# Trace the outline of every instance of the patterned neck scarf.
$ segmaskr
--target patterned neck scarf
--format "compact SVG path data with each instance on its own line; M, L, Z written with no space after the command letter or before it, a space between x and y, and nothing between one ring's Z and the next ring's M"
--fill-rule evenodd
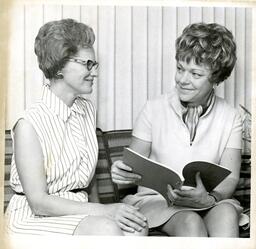
M190 135L190 145L193 142L196 134L196 131L198 124L200 116L206 112L207 111L209 112L212 108L215 101L215 94L213 89L209 95L206 105L204 106L201 105L195 106L190 105L184 106L184 103L182 103L182 114L183 120L187 127L189 131Z

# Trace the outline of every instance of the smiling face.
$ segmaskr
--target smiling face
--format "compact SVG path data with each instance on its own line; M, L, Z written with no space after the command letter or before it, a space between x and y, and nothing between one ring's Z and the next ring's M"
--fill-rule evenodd
M198 65L193 62L192 58L188 64L186 61L177 61L177 66L175 78L176 84L176 88L181 101L190 103L194 105L205 104L210 93L213 88L213 84L209 80L211 72L207 67L203 65Z
M64 86L69 92L71 94L75 97L81 94L88 94L92 92L93 81L96 76L96 72L95 68L88 70L87 66L75 61L68 61L65 66L62 70L63 80ZM77 60L79 61L83 61L87 62L88 60L95 61L95 54L93 48L82 48L80 49L79 49L76 55L71 58L79 59Z

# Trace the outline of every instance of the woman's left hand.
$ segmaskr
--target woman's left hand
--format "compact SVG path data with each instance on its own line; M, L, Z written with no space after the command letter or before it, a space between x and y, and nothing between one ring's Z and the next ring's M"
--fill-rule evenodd
M203 184L200 176L200 172L197 172L196 177L196 188L188 190L182 190L174 189L169 185L168 184L167 190L167 194L172 204L180 206L184 206L198 208L203 208L212 206L215 202L214 198L208 194Z

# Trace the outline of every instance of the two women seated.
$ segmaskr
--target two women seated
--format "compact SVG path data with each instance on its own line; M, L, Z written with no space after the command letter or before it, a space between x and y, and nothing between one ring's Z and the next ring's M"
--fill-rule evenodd
M41 100L28 108L13 127L14 151L11 172L11 186L15 192L6 211L8 233L23 234L112 235L147 235L150 227L164 232L170 236L212 236L238 237L238 222L242 207L232 196L238 182L240 168L242 123L239 114L222 99L215 95L215 87L230 76L236 61L236 46L231 32L224 27L215 23L211 24L197 23L187 26L176 40L176 58L177 64L175 80L175 88L168 93L147 102L136 121L133 130L132 149L145 156L167 165L176 165L179 172L188 161L204 160L223 165L233 172L209 194L205 189L198 173L196 177L197 187L191 190L166 189L173 205L169 205L161 195L149 189L139 187L138 193L126 197L122 203L104 204L99 203L94 175L97 162L98 146L96 136L96 112L92 103L80 95L92 93L98 65L93 47L95 36L93 30L88 26L70 19L45 23L40 29L35 41L35 50L40 68L49 82L43 89ZM112 166L112 180L120 184L135 183L140 177L132 172L130 167L118 160ZM91 196L84 190L89 184L93 185ZM198 207L205 210L197 211Z

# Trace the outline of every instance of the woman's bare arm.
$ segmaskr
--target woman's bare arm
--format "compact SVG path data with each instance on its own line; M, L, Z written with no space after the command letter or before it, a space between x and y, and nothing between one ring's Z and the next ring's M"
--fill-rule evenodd
M239 180L240 175L241 159L241 150L239 149L226 148L221 158L220 165L221 165L227 168L233 172L223 181L214 189L219 193L220 193L221 199L226 199L231 197L235 190Z
M133 229L138 230L145 226L145 222L146 218L134 207L130 205L122 203L106 204L108 205L97 203L81 202L70 200L49 194L47 191L46 177L43 162L43 156L42 149L35 131L31 124L29 122L21 119L16 126L14 135L15 159L18 172L23 189L29 204L32 210L36 215L47 216L58 216L65 215L84 214L96 216L105 216L113 218L124 230L129 231ZM92 189L96 192L96 184Z
M44 170L42 149L35 131L31 124L27 121L21 119L17 124L15 128L14 137L15 158L17 169L22 186L30 206L33 212L38 215L55 216L73 214L85 214L100 215L104 213L104 209L102 204L85 203L69 200L48 194L47 189L45 170Z

